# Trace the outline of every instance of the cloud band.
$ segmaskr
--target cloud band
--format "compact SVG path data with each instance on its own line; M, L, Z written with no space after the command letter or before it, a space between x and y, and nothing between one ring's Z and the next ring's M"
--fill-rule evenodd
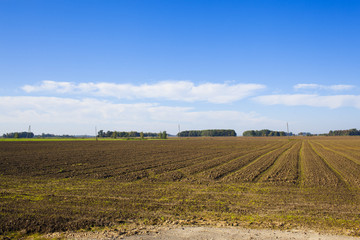
M191 102L200 101L204 101L214 103L228 103L240 100L249 96L254 95L256 91L266 88L265 86L260 84L234 84L232 85L224 83L207 83L196 85L192 82L188 81L165 81L152 84L147 84L135 85L131 84L101 83L78 83L47 81L42 81L41 85L26 85L21 88L28 93L33 93L37 92L49 94L81 94L90 96L111 97L122 99L163 99L167 100Z

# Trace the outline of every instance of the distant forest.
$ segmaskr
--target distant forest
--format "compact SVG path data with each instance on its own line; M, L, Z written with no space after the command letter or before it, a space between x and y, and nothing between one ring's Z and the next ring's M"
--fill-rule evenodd
M99 130L97 137L108 138L142 138L146 137L166 139L169 135L165 131L157 133L147 132L146 133L134 131L127 132L123 131L107 131ZM211 130L195 130L183 131L177 134L177 136L182 137L207 137L230 136L238 136L234 130L226 129L213 129ZM47 134L35 135L31 132L12 132L1 135L4 138L68 138L87 137L91 137L86 135L82 136L64 135ZM266 129L261 130L248 130L243 132L243 136L261 137L262 136L287 136L287 133L283 131L274 131ZM360 136L360 130L354 129L342 130L332 130L327 133L318 135L322 136ZM299 135L304 135L311 136L313 135L309 133L305 134L300 132Z
M208 130L198 130L180 131L182 132L178 133L178 137L210 137L229 136L237 136L236 132L234 130L226 129L212 129Z
M357 130L355 127L354 129L344 130L339 130L329 131L328 136L359 136L360 134L360 130Z
M262 130L248 130L244 132L243 131L243 136L254 136L252 137L261 136L287 136L287 133L283 131L274 131L266 129ZM343 130L330 130L329 133L321 134L318 135L323 136L360 136L360 130L358 130L354 128L355 129ZM298 134L304 136L314 136L310 133L304 133L302 132ZM289 134L292 135L292 133Z
M11 132L13 133L9 133L3 134L3 138L32 138L34 137L34 133L30 132Z
M4 138L71 138L84 137L88 137L90 136L83 135L79 136L69 135L58 135L46 133L47 134L43 133L40 135L34 135L34 133L30 132L14 132L10 133L7 133L2 136Z
M274 131L266 129L262 129L264 130L248 130L244 132L243 131L243 136L250 136L254 137L267 136L285 136L287 135L286 132L282 131Z
M160 138L164 139L167 138L168 134L164 131L159 133L155 133L147 132L146 133L134 131L127 132L123 131L106 131L100 130L98 133L97 137L106 138L134 138L139 137L141 138L145 137Z

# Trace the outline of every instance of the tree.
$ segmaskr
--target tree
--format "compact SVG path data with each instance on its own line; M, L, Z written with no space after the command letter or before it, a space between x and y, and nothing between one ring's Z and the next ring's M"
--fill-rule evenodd
M161 139L167 139L167 135L166 131L161 132L161 130L158 135L158 138Z
M116 139L117 135L117 132L115 130L112 134L112 138Z
M101 129L98 133L98 137L104 137L105 135L104 131L102 130Z
M144 133L142 132L140 132L140 138L143 139L144 139Z

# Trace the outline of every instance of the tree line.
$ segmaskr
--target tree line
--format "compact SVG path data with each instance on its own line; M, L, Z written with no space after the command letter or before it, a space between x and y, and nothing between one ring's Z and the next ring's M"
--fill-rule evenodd
M34 137L34 133L30 132L11 132L13 133L9 133L3 134L3 138L32 138Z
M243 132L243 136L250 136L254 137L267 136L285 136L287 135L286 132L282 131L273 131L268 129L264 129L262 130L248 130Z
M351 129L345 130L336 130L332 131L334 130L329 131L328 136L359 136L360 134L360 130L358 130L355 128Z
M106 138L155 138L166 139L169 135L164 131L158 133L130 131L131 132L119 131L107 131L99 130L97 137ZM237 136L236 131L229 129L212 129L208 130L195 130L183 131L177 134L180 137L206 137L229 136ZM61 138L71 138L76 136L66 135L59 135L49 134L35 135L31 132L12 132L1 135L4 138L35 138L33 137L50 138L58 137ZM254 137L267 136L287 136L287 133L283 131L274 131L267 129L261 130L248 130L243 132L243 136L250 136ZM360 136L360 130L354 129L342 130L330 130L328 134L319 134L325 136ZM306 134L300 133L298 135L304 135ZM307 136L311 135L309 132Z
M230 129L211 129L209 130L196 130L182 131L178 133L178 137L209 137L228 136L237 136L237 135L235 131Z
M80 135L78 136L65 134L61 135L57 135L48 133L43 133L40 135L34 135L34 133L30 132L14 132L10 133L7 133L2 135L3 138L73 138L86 137L90 137L86 135Z
M145 133L143 132L132 131L128 132L124 131L106 131L100 130L98 133L97 137L104 138L143 138L147 137L154 138L166 139L168 136L168 134L164 131L158 133L146 132Z
M45 138L76 138L77 136L65 134L63 135L58 135L47 133L42 133L41 135L37 135L34 137Z

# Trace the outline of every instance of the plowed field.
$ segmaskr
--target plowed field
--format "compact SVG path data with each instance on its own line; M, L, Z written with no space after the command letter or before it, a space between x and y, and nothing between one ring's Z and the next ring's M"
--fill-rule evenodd
M94 141L34 142L30 141L18 142L0 141L0 235L17 237L31 233L86 229L106 226L112 228L125 229L128 224L216 224L253 227L280 228L308 228L352 235L360 235L360 137L313 137L306 138L203 138L156 141Z

